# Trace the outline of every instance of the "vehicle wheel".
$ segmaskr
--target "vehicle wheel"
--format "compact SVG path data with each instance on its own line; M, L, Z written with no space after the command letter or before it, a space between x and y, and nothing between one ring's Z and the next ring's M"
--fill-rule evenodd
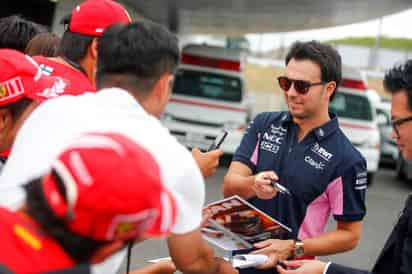
M375 173L368 172L367 175L367 185L370 186L372 185L374 178Z
M404 161L402 157L399 157L396 162L396 179L401 181L405 180L406 175L405 177L404 166Z

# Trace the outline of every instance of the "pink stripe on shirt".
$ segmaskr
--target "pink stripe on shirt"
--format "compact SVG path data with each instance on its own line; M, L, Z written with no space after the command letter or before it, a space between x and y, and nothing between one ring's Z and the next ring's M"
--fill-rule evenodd
M261 137L260 133L258 133L256 146L252 155L250 159L251 162L255 165L257 165L258 158L258 154L260 141L260 135Z
M300 227L298 235L298 239L304 239L313 237L318 235L324 232L327 222L331 213L335 215L343 215L343 192L342 179L343 178L339 177L330 183L325 191L313 201L309 205L307 209L305 217Z

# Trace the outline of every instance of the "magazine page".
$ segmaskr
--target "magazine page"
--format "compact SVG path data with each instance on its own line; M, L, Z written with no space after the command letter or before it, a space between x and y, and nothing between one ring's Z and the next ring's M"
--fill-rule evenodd
M269 216L238 196L236 195L211 203L204 208L204 212L210 216L208 224L202 228L202 233L204 238L213 244L225 250L236 250L249 248L253 248L253 243L265 240L271 238L283 238L281 237L292 230L278 221Z

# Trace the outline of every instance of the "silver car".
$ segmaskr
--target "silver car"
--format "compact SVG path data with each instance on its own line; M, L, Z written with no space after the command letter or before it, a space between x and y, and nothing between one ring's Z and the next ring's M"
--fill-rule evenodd
M386 164L395 167L399 157L399 151L396 143L391 137L392 126L391 125L391 103L387 101L382 101L376 104L376 110L378 122L378 125L381 137L381 145L380 164Z

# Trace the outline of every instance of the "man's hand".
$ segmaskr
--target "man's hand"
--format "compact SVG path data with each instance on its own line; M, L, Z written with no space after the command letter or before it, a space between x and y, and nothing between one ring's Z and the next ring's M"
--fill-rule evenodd
M171 274L175 272L176 272L176 268L174 264L171 260L167 260L165 259L153 264L135 270L131 272L128 273L133 274Z
M169 252L177 269L183 273L194 274L220 273L231 274L237 274L237 270L233 268L230 264L223 259L215 257L213 249L203 239L199 229L183 234L172 234L167 238L169 250Z
M279 274L321 274L325 271L326 263L316 260L302 260L300 261L283 261L283 262L287 267L290 270L287 270L278 265L277 267L276 267Z
M258 250L252 252L252 254L264 254L268 256L268 259L266 263L258 266L257 268L261 269L265 269L273 267L277 264L279 260L284 260L288 258L292 253L294 246L294 240L288 240L270 239L254 244L254 245Z
M209 177L215 174L217 168L219 164L219 160L220 158L224 153L223 149L218 149L203 153L197 148L193 148L192 151L192 155L200 169L203 176L205 178Z
M217 258L216 256L215 260L217 260L219 265L216 273L227 274L237 274L239 273L238 270L233 267L230 263L226 261L222 258Z
M252 188L258 198L263 199L272 199L277 194L278 190L272 186L272 181L276 181L279 179L278 178L277 174L273 171L264 171L255 175L254 182Z

